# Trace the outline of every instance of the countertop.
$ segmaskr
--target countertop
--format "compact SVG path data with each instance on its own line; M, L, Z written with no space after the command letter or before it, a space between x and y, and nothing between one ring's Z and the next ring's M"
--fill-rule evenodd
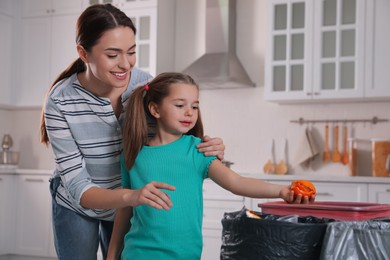
M362 176L344 176L326 175L328 176L320 175L322 176L314 175L288 175L262 174L246 173L242 173L243 176L249 176L247 177L257 178L269 181L289 181L297 179L305 179L310 181L321 182L332 182L361 183L389 184L390 184L390 177L384 177ZM8 168L0 167L0 175L52 175L53 171L52 169L30 169Z

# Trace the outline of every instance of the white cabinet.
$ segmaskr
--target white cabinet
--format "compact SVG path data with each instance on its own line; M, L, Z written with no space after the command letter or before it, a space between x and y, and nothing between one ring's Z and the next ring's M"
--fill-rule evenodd
M389 28L390 20L390 1L386 0L377 0L373 1L367 1L367 25L366 29L367 33L366 42L366 67L367 75L365 83L366 87L366 96L374 98L383 97L390 97L390 86L389 88L390 76L389 70L390 64L390 53L389 49L390 43L390 32Z
M369 188L369 192L368 196L369 202L377 203L390 204L390 185L388 184L368 184Z
M203 219L203 243L202 260L210 260L219 259L222 242L222 226L221 221L225 212L238 211L244 206L244 198L240 196L235 195L219 186L210 180L205 180L203 187L204 208Z
M16 189L18 194L17 198L16 219L17 223L16 228L15 254L21 255L40 256L44 257L53 256L51 250L53 243L52 237L51 198L49 188L49 176L45 175L20 175L16 177L17 184Z
M13 71L11 66L13 57L11 52L13 35L14 21L14 17L12 13L12 5L11 1L7 0L0 0L0 32L2 36L2 40L0 42L0 73L1 83L0 88L1 92L0 99L0 105L11 105L10 101L11 97L12 75Z
M269 14L268 43L269 49L266 60L265 99L272 101L304 101L364 98L364 89L365 11L366 0L326 0L322 1L302 0L269 0Z
M14 189L14 176L8 175L0 175L0 207L1 211L0 218L0 255L10 254L13 250L14 240L12 235L15 231L14 228L16 223L14 221L14 212L15 208L14 201L16 193Z
M51 84L58 75L78 57L76 49L75 36L75 31L76 21L82 10L82 0L61 1L59 0L44 0L36 1L22 0L22 8L20 46L13 47L21 50L21 62L15 65L19 66L19 75L23 76L16 78L17 84L17 88L13 95L13 104L17 106L41 106L45 95Z

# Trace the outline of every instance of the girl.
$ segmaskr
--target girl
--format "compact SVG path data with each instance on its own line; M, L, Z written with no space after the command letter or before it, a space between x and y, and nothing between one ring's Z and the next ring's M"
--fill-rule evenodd
M118 189L121 185L119 158L122 147L122 137L123 107L135 86L150 79L151 75L141 71L135 67L136 59L135 27L130 19L122 12L110 4L89 6L80 16L77 23L76 41L79 58L62 73L50 89L43 109L41 125L41 141L47 145L50 141L55 157L55 169L50 187L53 198L53 226L56 251L59 259L96 259L100 239L101 247L105 258L113 224L115 209L123 207L145 204L159 208L169 209L171 201L161 189L173 190L173 187L165 183L151 181L135 190ZM206 141L201 151L207 151L222 158L224 147L220 139Z
M118 211L115 221L113 235L109 250L109 259L115 259L120 253L123 244L122 259L200 259L202 248L202 215L203 207L202 188L203 180L208 177L224 188L238 195L260 198L281 198L288 202L302 203L309 203L309 198L298 196L294 199L294 195L288 186L275 185L256 179L242 177L225 166L215 157L206 157L197 151L196 145L200 143L200 138L203 134L203 127L199 109L199 99L198 86L190 76L178 73L162 73L149 83L134 90L130 97L125 117L124 133L124 150L121 158L122 176L122 183L125 188L132 189L138 189L153 180L170 183L176 190L166 190L167 197L171 199L172 204L169 210L160 210L142 205L136 208L124 208ZM153 120L156 125L155 136L148 138L148 120Z

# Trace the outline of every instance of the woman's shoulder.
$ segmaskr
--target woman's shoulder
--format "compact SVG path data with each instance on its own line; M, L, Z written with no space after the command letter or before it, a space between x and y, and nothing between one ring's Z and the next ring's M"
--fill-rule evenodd
M145 84L147 83L153 78L152 75L136 67L134 67L131 73L131 78L129 83L129 87L132 89L143 84Z
M65 96L74 95L76 91L74 87L79 85L78 83L77 76L78 75L74 74L69 77L61 80L55 84L49 93L49 97L53 98L57 98L63 96Z

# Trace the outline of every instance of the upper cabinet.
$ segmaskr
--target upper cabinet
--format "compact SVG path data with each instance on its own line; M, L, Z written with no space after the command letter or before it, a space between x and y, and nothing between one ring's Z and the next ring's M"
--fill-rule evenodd
M21 51L20 63L18 64L21 76L15 79L17 88L13 96L13 104L17 106L42 106L45 94L56 77L78 57L76 49L75 34L76 21L82 10L82 0L70 0L66 1L56 0L41 0L37 1L23 0L21 3L21 30L20 41L15 41L21 46L17 46Z
M367 42L369 32L373 34L388 24L389 18L385 18L386 11L381 10L383 20L377 21L380 25L365 20L371 16L375 17L377 11L366 6L377 4L377 1L350 0L269 0L269 12L268 43L269 49L267 53L266 62L265 96L268 101L297 101L355 99L361 99L373 96L369 94L369 87L381 97L387 92L387 96L390 97L389 90L377 88L382 79L378 79L379 75L385 71L384 67L375 69L374 63L379 63L366 53L368 49L378 54L386 51L386 45L378 46L383 43L376 43L379 49L371 48ZM369 84L367 71L376 71L371 77L371 84ZM383 0L379 5L389 5L388 1ZM389 32L386 36L378 36L386 39L389 44ZM372 59L370 66L368 59ZM383 58L382 62L389 60Z
M369 98L381 98L390 96L390 85L389 87L390 77L389 69L390 67L390 53L389 49L390 43L390 31L389 27L390 23L390 0L376 0L374 1L367 1L367 6L368 14L367 12L366 35L366 66L365 95Z

